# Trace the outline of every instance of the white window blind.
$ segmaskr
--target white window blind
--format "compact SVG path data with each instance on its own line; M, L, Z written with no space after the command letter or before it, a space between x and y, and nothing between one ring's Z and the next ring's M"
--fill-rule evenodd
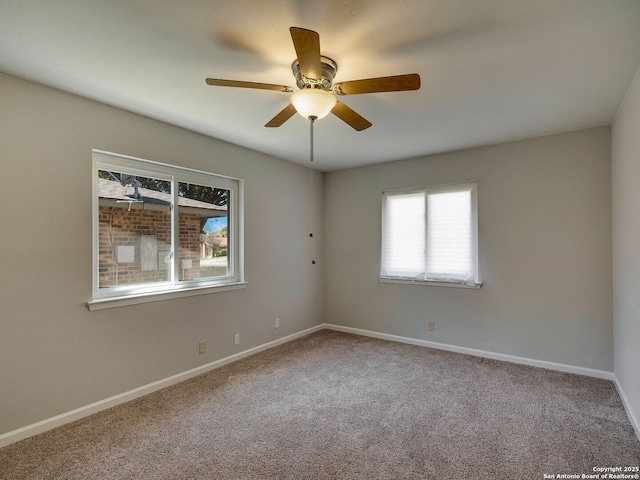
M422 274L425 266L425 250L424 246L425 230L425 192L417 192L386 196L384 206L382 248L382 276L399 276L413 278Z
M383 196L382 222L381 263L380 278L400 279L425 282L432 281L468 284L478 284L477 253L477 185L473 183L459 185L434 187L396 192L385 192Z

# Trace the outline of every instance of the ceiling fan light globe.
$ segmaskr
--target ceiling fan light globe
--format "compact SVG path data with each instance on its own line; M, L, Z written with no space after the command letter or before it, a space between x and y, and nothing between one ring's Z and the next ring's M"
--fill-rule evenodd
M305 88L292 94L290 100L298 113L305 118L314 117L318 119L322 118L329 114L337 102L336 96L325 90L318 88Z

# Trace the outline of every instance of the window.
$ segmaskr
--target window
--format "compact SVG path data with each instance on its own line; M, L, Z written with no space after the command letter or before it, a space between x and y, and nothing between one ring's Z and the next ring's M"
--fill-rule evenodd
M383 193L381 261L380 277L382 281L415 282L423 282L479 288L477 260L477 184L471 183L387 192Z
M93 150L93 299L89 307L108 301L146 297L148 302L155 295L233 286L243 284L241 224L242 184L240 180L148 161Z

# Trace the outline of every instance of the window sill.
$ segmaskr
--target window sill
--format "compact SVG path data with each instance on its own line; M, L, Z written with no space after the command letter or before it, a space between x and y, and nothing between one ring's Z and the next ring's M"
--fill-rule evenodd
M87 302L87 306L90 311L133 305L186 297L216 293L237 290L246 288L247 282L236 282L238 283L210 286L202 286L177 290L163 291L115 297L96 299Z
M480 289L483 283L475 283L471 284L459 282L445 281L419 280L406 279L394 278L380 277L380 282L383 283L409 284L414 285L428 286L443 287L464 288L469 289Z

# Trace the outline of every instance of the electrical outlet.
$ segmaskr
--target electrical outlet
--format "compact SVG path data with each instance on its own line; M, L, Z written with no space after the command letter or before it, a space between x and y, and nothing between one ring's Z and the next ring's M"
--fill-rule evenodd
M277 318L275 320L275 327L276 329L279 328L280 324L280 320L281 319Z
M199 354L203 354L206 353L206 343L205 341L201 341L200 343L199 341Z
M234 345L239 345L240 343L240 334L235 334L234 339Z
M431 321L429 321L427 327L428 331L434 331L435 329L435 322Z

